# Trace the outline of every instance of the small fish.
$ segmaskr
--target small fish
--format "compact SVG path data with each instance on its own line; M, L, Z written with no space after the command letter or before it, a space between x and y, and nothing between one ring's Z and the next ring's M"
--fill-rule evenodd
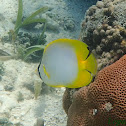
M96 60L94 56L89 49L89 48L84 42L77 40L67 39L63 38L65 39L58 39L53 41L48 44L44 50L42 59L38 67L38 72L41 79L48 85L54 87L60 87L77 88L82 87L87 85L92 81L93 77L96 73L97 69L97 64Z

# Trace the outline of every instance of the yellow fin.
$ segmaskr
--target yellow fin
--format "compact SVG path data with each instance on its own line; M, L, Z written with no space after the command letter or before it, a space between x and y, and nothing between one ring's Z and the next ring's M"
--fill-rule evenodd
M86 61L81 61L81 66L82 70L85 70L85 67Z

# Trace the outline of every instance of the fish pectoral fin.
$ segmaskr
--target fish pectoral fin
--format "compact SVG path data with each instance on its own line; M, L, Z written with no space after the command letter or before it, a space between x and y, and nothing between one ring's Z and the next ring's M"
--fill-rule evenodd
M50 77L50 75L46 70L45 66L43 64L43 69L45 74L49 79Z

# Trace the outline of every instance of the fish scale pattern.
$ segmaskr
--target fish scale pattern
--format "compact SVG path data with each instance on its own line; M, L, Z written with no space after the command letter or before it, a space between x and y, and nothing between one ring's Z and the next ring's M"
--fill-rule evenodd
M124 56L110 66L106 67L100 71L99 72L96 77L94 82L87 86L81 88L73 94L73 101L72 103L66 112L68 113L68 117L67 126L116 126L114 125L125 126L126 124L126 55L124 55ZM68 104L68 99L67 102L63 105ZM67 96L68 97L64 96L67 98L69 97Z

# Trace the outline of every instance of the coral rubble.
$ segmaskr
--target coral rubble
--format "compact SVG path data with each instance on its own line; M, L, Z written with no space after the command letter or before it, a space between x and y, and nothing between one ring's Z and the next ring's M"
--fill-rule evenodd
M73 102L71 102L70 98L70 94L69 90L66 90L63 101L64 106L68 106L63 108L65 109L65 110L68 115L68 119L67 126L109 126L119 125L123 126L126 125L126 76L126 55L125 55L117 61L111 65L106 67L100 71L99 72L96 77L95 81L88 86L83 87L81 88L73 94Z

